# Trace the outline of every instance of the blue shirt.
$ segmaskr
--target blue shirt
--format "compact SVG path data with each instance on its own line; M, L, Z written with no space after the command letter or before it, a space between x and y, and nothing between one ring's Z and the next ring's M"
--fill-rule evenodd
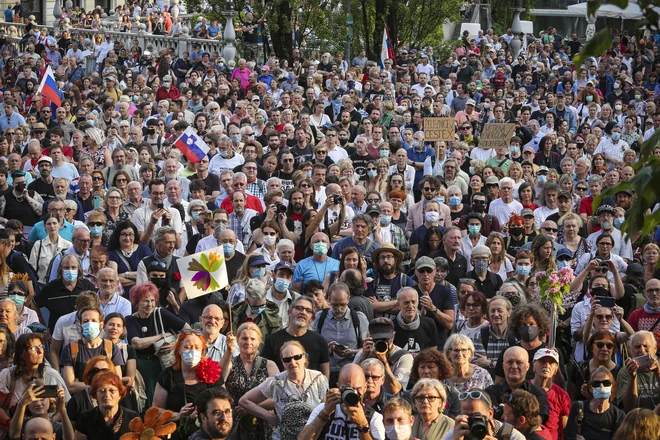
M435 161L435 153L433 148L425 146L421 151L417 151L414 147L407 148L408 159L409 159L415 162L424 162L429 156L431 159L431 166L433 166ZM419 186L419 182L423 179L424 175L424 170L415 169L415 179L413 187L414 190L420 190Z
M208 34L211 38L215 38L218 34L220 30L220 26L219 25L215 26L211 26L213 25L207 27L207 29Z
M0 130L4 131L8 128L16 128L26 124L24 117L17 112L15 110L9 118L5 113L0 118Z
M340 259L342 253L345 248L350 247L355 247L361 255L365 257L365 259L370 260L372 251L380 247L380 245L374 241L369 239L362 245L357 245L351 236L342 239L333 245L332 253L332 257L336 259ZM368 249L365 249L370 241L372 242Z
M40 221L34 225L29 234L28 239L30 242L34 243L45 238L49 235L45 229L44 221ZM73 225L66 220L64 220L64 225L59 231L59 235L64 239L68 241L72 241L72 234L75 228Z
M293 280L293 284L301 280L303 284L303 288L306 283L311 280L316 280L322 283L328 273L338 272L339 268L339 260L333 258L327 257L325 262L318 262L313 259L313 257L309 257L302 260L296 265Z

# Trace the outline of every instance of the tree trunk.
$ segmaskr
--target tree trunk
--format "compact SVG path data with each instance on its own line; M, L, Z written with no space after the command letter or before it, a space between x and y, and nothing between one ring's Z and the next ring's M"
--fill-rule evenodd
M385 18L387 15L387 8L388 10L387 0L375 0L375 16L374 14L376 20L374 28L373 39L373 51L378 59L382 48L382 41L383 31L385 24Z
M276 21L277 25L275 30L271 30L270 33L274 51L279 58L288 59L290 60L293 52L291 20L291 9L289 3L286 1L282 1L275 6L276 16Z
M365 38L365 48L367 52L367 57L371 59L374 57L373 53L369 55L369 50L371 46L371 41L369 29L367 10L367 0L361 0L361 6L363 17L363 22Z

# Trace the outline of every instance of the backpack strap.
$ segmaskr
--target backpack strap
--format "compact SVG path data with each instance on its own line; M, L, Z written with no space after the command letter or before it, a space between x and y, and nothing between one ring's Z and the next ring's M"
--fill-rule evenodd
M579 400L581 401L577 401L577 407L578 405L576 420L576 427L577 427L576 431L577 435L582 435L582 423L584 419L584 401Z
M363 250L364 251L359 252L360 257L364 257L366 253L371 247L373 243L373 239L369 238L368 239Z
M352 323L355 329L358 348L362 348L362 340L360 330L360 324L359 317L357 311L356 311L352 309L348 309L350 310Z
M329 309L324 309L321 313L319 317L319 320L317 326L317 333L321 334L321 330L327 317Z
M72 361L72 365L75 370L75 366L77 363L77 357L79 353L79 342L77 341L72 341L70 344L70 353Z
M392 367L404 356L410 353L406 350L404 349L400 349L396 351L387 359L388 363L390 363Z
M113 345L112 341L107 339L103 339L104 347L105 352L108 359L111 360L112 360Z
M487 327L482 327L480 331L480 338L485 351L487 351L490 333L489 330L490 330L490 326L485 326Z
M512 425L502 421L502 425L500 431L497 436L496 436L498 440L508 440L511 438L513 431L514 427Z

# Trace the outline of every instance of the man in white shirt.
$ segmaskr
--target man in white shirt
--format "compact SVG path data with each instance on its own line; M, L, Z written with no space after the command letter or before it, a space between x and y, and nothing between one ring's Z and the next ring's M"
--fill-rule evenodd
M614 244L610 252L622 258L627 263L632 261L633 257L632 245L629 239L624 237L620 230L613 227L613 221L615 213L615 209L609 205L603 205L597 209L596 214L601 229L598 231L591 234L587 237L587 240L593 249L596 249L596 242L599 236L604 232L611 234Z
M166 185L166 197L164 201L164 206L169 208L173 205L178 203L182 205L184 209L185 216L184 221L188 221L190 220L188 212L189 202L183 199L182 198L183 190L181 184L178 180L169 180Z
M181 232L183 227L183 223L178 210L164 207L165 191L165 183L160 179L154 179L149 184L150 203L146 206L135 210L132 220L141 236L140 243L145 245L149 245L157 230L163 226L171 226L176 231L176 243L175 250L181 246Z
M279 315L282 320L282 324L283 328L288 327L289 319L289 308L293 301L300 295L290 290L290 286L293 280L294 266L289 263L280 261L275 266L273 273L274 278L272 287L266 292L266 300L274 302L279 308Z
M499 185L501 197L491 202L489 209L488 214L496 217L500 223L500 225L507 225L512 215L520 215L523 208L521 203L513 199L513 193L514 183L513 179L506 177L499 181Z
M71 183L75 183L77 186L77 180L79 176L78 171L74 165L64 161L64 156L61 145L52 144L49 149L50 156L53 160L51 174L52 178L62 177L66 178Z
M431 85L429 84L428 83L428 74L423 72L421 72L418 76L419 83L412 86L411 89L412 90L416 91L419 97L424 97L424 90L428 88L433 89ZM421 65L417 67L421 67Z
M542 197L542 206L538 207L534 212L535 222L537 229L541 227L542 223L551 215L558 212L558 198L559 188L557 184L549 183L544 186Z
M244 163L244 158L241 154L235 153L231 146L231 141L229 137L223 134L218 141L218 153L211 160L209 166L209 173L219 175L221 171L230 170L230 171Z
M430 64L429 63L429 59L427 54L425 53L420 54L421 63L417 65L416 69L417 73L424 73L428 76L433 76L435 72L434 71L434 67ZM421 97L424 94L420 94Z

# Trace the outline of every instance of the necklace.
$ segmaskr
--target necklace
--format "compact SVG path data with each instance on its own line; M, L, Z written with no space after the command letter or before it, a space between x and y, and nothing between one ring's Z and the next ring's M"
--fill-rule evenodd
M314 259L314 267L317 274L317 279L321 282L323 282L326 272L328 260L327 262L327 258L326 261L324 263L324 267L323 271L324 275L323 277L320 276L317 265L317 263Z
M135 251L133 248L132 246L130 251L127 251L121 250L122 255L127 258L130 258Z

